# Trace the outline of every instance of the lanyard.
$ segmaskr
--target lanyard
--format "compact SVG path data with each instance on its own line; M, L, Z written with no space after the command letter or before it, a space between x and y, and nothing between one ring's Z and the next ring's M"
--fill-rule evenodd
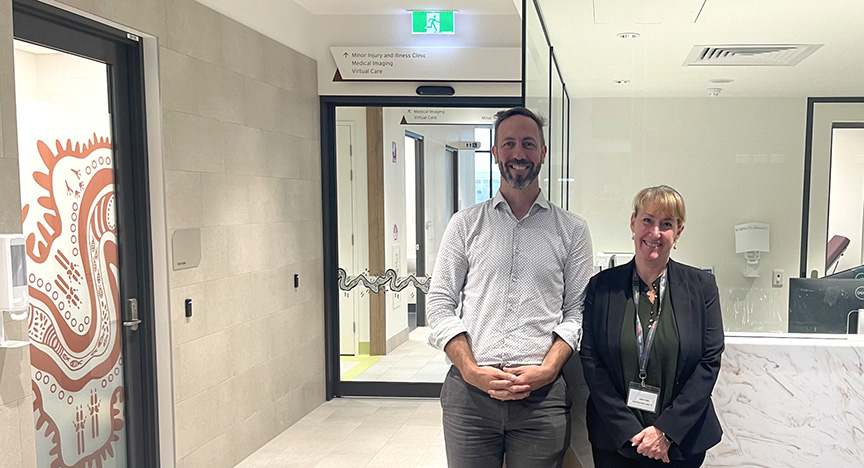
M633 272L633 300L635 305L637 346L638 350L639 372L642 387L646 386L645 381L647 374L647 367L650 350L653 344L662 308L662 302L666 284L666 271L661 275L658 295L654 297L657 304L657 315L653 323L649 327L647 338L643 338L643 333L642 324L639 315L639 300L641 295L640 286L640 279L637 274L634 265Z

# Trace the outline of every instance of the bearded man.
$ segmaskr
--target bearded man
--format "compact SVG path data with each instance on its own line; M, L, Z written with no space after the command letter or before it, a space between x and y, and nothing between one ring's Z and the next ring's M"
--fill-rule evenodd
M500 468L506 456L507 468L531 468L560 467L570 440L570 402L560 369L580 344L584 292L593 268L591 239L585 219L549 203L540 191L538 178L547 150L542 132L543 120L531 111L521 107L498 112L495 121L495 144L491 149L504 181L494 198L456 213L446 228L436 263L427 300L427 319L431 327L430 344L444 351L453 364L445 380L441 394L446 452L449 468Z

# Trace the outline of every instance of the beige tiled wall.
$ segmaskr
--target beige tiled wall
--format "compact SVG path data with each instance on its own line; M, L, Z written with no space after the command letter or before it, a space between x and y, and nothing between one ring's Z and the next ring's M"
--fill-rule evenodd
M192 0L63 0L71 6L158 37L163 116L165 198L169 239L176 229L201 228L202 260L200 267L170 273L177 466L217 468L233 466L324 401L324 361L322 263L317 73L316 62ZM0 350L0 467L35 467L33 451L32 394L29 384L29 357L26 350ZM0 231L20 231L12 60L11 1L0 1ZM194 316L188 320L183 316L183 300L194 300ZM293 274L300 274L300 288L293 288Z
M168 232L183 228L201 228L203 256L200 268L171 273L172 330L176 409L176 446L179 467L228 467L234 465L323 401L324 371L322 264L316 62L192 1L167 1L166 35L161 52ZM193 298L194 316L190 321L183 317L183 299ZM300 274L300 289L293 289L293 274Z

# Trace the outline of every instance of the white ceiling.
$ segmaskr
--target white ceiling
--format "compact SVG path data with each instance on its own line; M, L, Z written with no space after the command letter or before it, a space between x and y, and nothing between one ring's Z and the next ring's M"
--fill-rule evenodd
M706 96L708 88L722 87L720 97L783 96L864 96L864 3L860 0L831 0L820 2L813 0L538 0L571 97L654 96ZM314 15L395 15L410 10L459 10L462 15L518 15L519 0L292 0ZM825 44L796 66L762 67L725 66L683 66L684 62L694 45L746 45L751 44ZM630 40L618 39L616 32L637 31L642 37ZM733 79L732 83L712 84L709 79ZM630 80L626 85L615 84L613 80ZM259 15L264 22L269 13L263 10ZM254 22L244 22L254 28Z
M544 17L571 96L706 96L708 87L722 87L721 96L847 96L864 94L864 4L859 0L834 0L823 2L808 0L705 0L695 22L679 22L681 16L670 10L664 15L640 15L652 18L655 24L638 24L632 21L608 24L595 24L596 10L607 11L610 3L637 11L649 3L656 4L658 0L539 0ZM821 48L794 67L748 67L736 66L688 67L682 65L693 46L699 45L768 44L825 44ZM661 3L692 10L694 2L685 0L662 0ZM616 33L636 30L642 37L630 40L618 39ZM733 83L713 84L708 81L715 78L734 79ZM612 82L617 79L630 80L629 84L619 85Z
M517 14L513 0L432 0L428 1L408 0L293 0L314 15L365 15L398 14L414 10L437 11L448 11L457 10L462 14L487 15L502 15Z

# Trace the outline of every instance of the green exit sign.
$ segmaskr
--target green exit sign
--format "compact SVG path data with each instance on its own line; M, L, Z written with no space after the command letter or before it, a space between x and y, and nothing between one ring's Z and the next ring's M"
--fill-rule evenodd
M454 21L454 11L442 11L438 12L426 11L412 11L412 34L455 34Z

